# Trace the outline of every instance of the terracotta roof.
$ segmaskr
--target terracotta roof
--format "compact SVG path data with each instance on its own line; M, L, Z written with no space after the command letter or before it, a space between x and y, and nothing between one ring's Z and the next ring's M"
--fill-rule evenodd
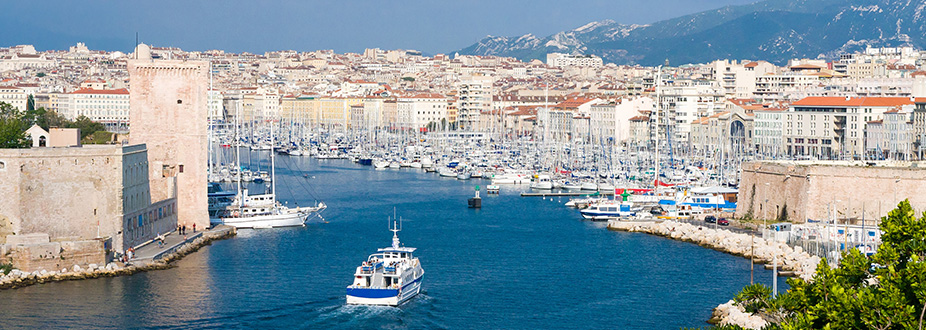
M105 90L93 89L87 88L83 88L70 93L71 94L86 94L109 95L128 95L129 93L128 89Z
M797 65L789 67L792 69L822 69L822 67L814 65L808 64L800 64L802 65Z
M650 119L646 116L644 116L640 115L642 116L637 116L629 118L629 121L647 121Z
M757 62L751 62L744 65L745 68L752 68L757 67L759 63Z
M914 103L910 98L900 97L873 97L851 98L848 99L843 97L808 97L793 103L792 106L818 106L841 107L857 107L868 106L881 107L905 105L910 105Z

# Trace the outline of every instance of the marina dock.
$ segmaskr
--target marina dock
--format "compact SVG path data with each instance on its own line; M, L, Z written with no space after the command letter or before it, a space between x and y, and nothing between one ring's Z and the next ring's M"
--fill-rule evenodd
M523 197L561 197L584 196L594 196L596 192L522 192L520 196ZM598 192L598 196L611 196L615 194L612 190L607 192Z

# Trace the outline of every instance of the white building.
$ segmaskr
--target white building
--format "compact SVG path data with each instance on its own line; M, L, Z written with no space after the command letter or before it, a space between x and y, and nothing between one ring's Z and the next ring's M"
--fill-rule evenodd
M611 144L618 143L622 143L628 141L631 137L630 119L636 117L640 116L642 111L648 111L652 109L653 105L653 100L648 97L638 97L631 99L620 99L615 102L604 104L592 105L590 108L590 125L591 135L593 140Z
M0 102L7 103L20 110L25 111L27 107L28 94L22 88L11 86L0 86Z
M710 64L710 72L713 79L722 89L727 98L753 98L757 88L757 77L777 73L778 67L765 61L746 62L738 63L736 61L718 60Z
M754 93L754 98L764 102L777 101L787 99L787 94L802 91L818 86L820 81L818 76L789 73L790 74L783 74L761 75L756 77L756 89Z
M559 53L549 53L547 56L547 65L558 67L572 67L574 66L600 68L603 64L603 60L599 57L592 55L574 55Z
M769 157L778 157L782 155L784 150L783 135L784 117L787 109L779 108L766 108L753 110L755 115L753 139L757 153Z
M797 157L808 156L824 159L834 158L841 159L862 157L865 151L864 134L868 122L884 119L884 113L891 110L913 111L914 101L910 98L852 98L830 97L809 97L793 103L785 116L783 137L787 154Z
M72 120L84 115L91 120L105 125L108 131L115 132L127 132L129 127L129 91L126 89L104 90L94 89L80 89L68 94L68 109L60 115Z
M458 106L457 119L460 129L468 131L477 131L482 128L477 127L479 122L481 113L491 109L492 94L494 79L489 76L470 76L463 79L458 85Z
M443 95L432 93L422 93L397 98L397 126L400 128L419 130L426 127L430 124L436 128L441 126L443 122L447 122L447 98Z
M724 95L715 84L710 81L696 80L678 80L666 86L659 86L658 94L660 98L659 107L660 134L664 134L666 128L670 131L675 142L681 144L688 142L692 122L697 119L710 116L725 110Z

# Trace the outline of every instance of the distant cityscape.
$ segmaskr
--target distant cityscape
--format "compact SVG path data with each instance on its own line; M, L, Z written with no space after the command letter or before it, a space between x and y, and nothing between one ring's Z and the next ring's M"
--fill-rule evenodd
M231 121L237 112L243 121L281 119L338 129L461 130L499 133L508 136L539 136L560 141L579 139L640 145L650 142L656 133L672 141L672 147L685 154L722 150L780 158L847 159L921 159L926 131L926 52L911 48L868 48L864 53L844 54L837 60L793 59L783 68L762 60L719 60L709 63L660 68L606 64L597 56L551 53L545 61L522 62L508 57L453 55L426 57L413 50L368 49L361 54L352 53L279 51L262 54L235 54L222 51L188 52L177 48L139 46L154 59L201 60L211 62L208 112L211 119ZM40 52L28 44L0 49L0 100L23 110L31 94L36 108L45 108L71 120L83 116L105 125L110 132L129 132L129 81L125 62L137 55L89 49L80 42L68 50ZM653 115L658 103L662 118Z

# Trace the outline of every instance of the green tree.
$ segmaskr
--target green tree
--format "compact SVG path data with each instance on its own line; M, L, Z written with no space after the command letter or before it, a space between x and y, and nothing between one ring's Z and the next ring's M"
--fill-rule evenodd
M98 131L105 131L105 127L102 123L95 122L85 116L81 115L74 122L69 125L70 128L79 128L81 131L81 140L93 134Z
M7 103L0 102L0 148L28 148L31 144L25 133L29 127L30 123L24 118L24 114L18 109Z
M770 299L767 289L760 285L747 286L734 300L747 311L755 313L770 322L769 329L922 329L926 315L926 233L926 212L918 219L909 201L904 201L881 220L882 242L875 255L868 257L854 248L844 252L837 268L831 268L825 259L818 266L810 282L794 278L788 280L789 291Z
M35 110L35 103L34 96L31 94L29 94L27 98L26 111L26 112L30 112Z
M26 113L26 117L30 123L38 125L46 131L53 127L65 127L65 128L73 126L73 123L54 111L50 111L42 107Z

